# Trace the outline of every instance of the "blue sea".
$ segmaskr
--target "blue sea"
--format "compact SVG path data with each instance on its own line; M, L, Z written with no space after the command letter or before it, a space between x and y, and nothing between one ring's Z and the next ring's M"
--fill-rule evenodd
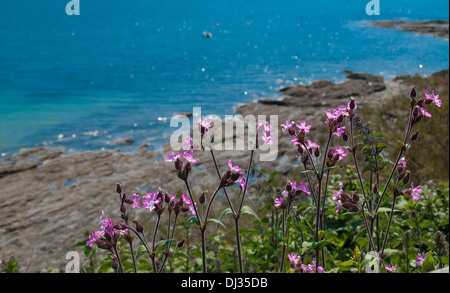
M380 0L380 15L367 15L365 7L369 0L322 0L318 1L290 0L281 1L253 0L240 1L230 0L173 0L161 1L139 0L80 0L80 15L68 16L64 10L69 0L0 0L0 156L7 157L23 148L42 146L64 146L69 153L91 150L120 148L125 151L131 151L144 143L149 144L149 149L159 149L175 129L170 127L170 119L175 113L192 112L193 107L202 107L202 114L232 115L236 106L262 98L280 98L279 87L299 83L308 84L315 80L329 79L337 83L346 79L343 70L381 75L388 80L399 74L418 74L420 64L424 75L448 68L449 58L449 42L443 39L390 29L371 27L366 21L379 20L404 20L408 21L449 19L449 3L445 0ZM135 144L118 146L115 142L127 138L134 140ZM211 32L211 38L202 37L202 32Z

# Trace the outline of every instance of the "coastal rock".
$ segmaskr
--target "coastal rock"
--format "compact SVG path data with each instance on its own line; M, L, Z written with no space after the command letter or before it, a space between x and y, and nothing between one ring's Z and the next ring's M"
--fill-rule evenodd
M375 21L369 22L372 26L390 28L397 27L402 29L406 31L415 32L421 35L424 34L429 34L436 37L440 37L449 40L449 20L435 20L431 21L408 22L402 21Z

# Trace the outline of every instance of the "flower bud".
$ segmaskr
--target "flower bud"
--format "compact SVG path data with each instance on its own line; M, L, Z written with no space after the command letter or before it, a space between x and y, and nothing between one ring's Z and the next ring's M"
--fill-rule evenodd
M358 194L355 192L352 194L352 201L354 202L358 202L360 198Z
M116 270L119 268L119 263L116 257L113 257L112 263L112 267L115 271Z
M411 141L414 141L418 139L419 135L419 131L416 131L411 137Z
M342 199L346 201L352 201L352 197L347 193L342 193L341 196Z
M181 240L177 243L177 247L179 248L183 247L184 244L186 240L184 237L182 240Z
M303 154L304 149L303 148L301 145L298 145L298 152L299 154Z
M116 192L119 194L121 194L123 190L122 185L121 187L120 183L116 182Z
M144 226L140 223L136 220L138 219L134 219L133 222L135 223L136 227L136 231L140 233L143 233L144 229Z
M175 206L173 207L177 208L175 207L181 208L183 204L183 201L181 197L179 200L175 202Z
M166 203L170 203L170 201L171 201L169 196L166 192L164 196L164 200Z
M379 190L379 188L378 184L375 184L372 191L373 191L374 194L378 194Z
M410 96L412 99L416 97L417 95L415 88L416 87L413 87L410 93Z
M129 204L133 204L135 202L133 200L129 198L125 198L124 202L125 200L125 203Z
M240 178L241 174L237 172L233 172L230 177L230 180L234 182L235 182Z
M127 210L126 206L122 204L120 207L120 211L125 214L127 211Z
M342 207L348 210L352 210L356 208L355 204L350 202L344 202L343 204L342 202Z
M175 164L175 168L177 171L181 171L183 166L183 162L178 158L177 158L174 163Z
M285 190L289 192L292 190L292 187L290 183L289 182L286 186Z
M405 185L409 183L410 177L410 172L408 169L405 173L405 176L403 178L403 184L405 184Z
M181 211L184 212L188 212L189 210L189 206L184 205L181 207Z
M192 169L191 163L189 162L185 165L184 170L184 174L185 172L187 178L188 175Z
M319 148L315 148L314 153L315 156L318 157L320 156L320 149Z
M342 136L343 140L343 141L347 142L349 138L347 134L347 133L344 132Z
M292 136L296 135L296 131L292 128L288 128L288 133Z
M354 99L352 98L349 104L350 109L354 110L356 107L356 103Z
M204 204L206 201L206 192L204 192L206 191L202 192L199 198L199 202L200 204Z
M333 156L333 151L331 150L329 150L327 154L327 157L331 160Z

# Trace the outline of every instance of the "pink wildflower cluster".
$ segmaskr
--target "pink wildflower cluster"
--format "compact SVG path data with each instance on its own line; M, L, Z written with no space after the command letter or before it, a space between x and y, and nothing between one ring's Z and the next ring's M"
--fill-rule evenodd
M257 131L262 130L262 133L260 137L263 142L269 145L273 145L275 142L272 134L269 133L272 131L272 127L269 122L263 120L259 120L258 122Z
M287 207L287 205L295 200L297 196L299 196L303 193L304 193L310 196L311 192L308 187L304 182L300 182L300 183L297 187L297 183L298 182L294 181L287 184L286 189L282 192L280 197L276 198L274 201L274 206L278 208L282 208L283 209Z
M117 236L121 236L125 234L128 230L126 229L121 229L120 225L116 225L112 219L110 218L106 218L104 213L102 210L102 214L100 217L100 222L99 222L101 230L93 232L89 237L89 239L86 243L87 246L92 247L94 243L100 243L104 242L105 238L112 239L116 238Z
M290 267L297 273L323 273L323 269L321 266L317 266L315 261L313 259L312 263L307 266L301 262L301 257L296 254L288 254L288 257L290 261Z

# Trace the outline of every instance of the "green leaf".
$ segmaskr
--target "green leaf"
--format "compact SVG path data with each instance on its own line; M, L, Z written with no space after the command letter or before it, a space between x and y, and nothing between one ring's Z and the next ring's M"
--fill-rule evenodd
M136 260L145 253L147 252L147 250L144 245L140 245L137 249L135 253L135 256Z
M185 225L189 223L192 223L199 224L197 216L194 216L190 218L185 222Z
M169 239L165 240L162 240L157 242L154 247L156 251L159 247L160 247L167 244L172 242L176 242L176 240L174 239Z
M205 225L209 223L210 222L214 222L214 223L222 225L225 229L226 227L220 220L213 218L209 219L205 222Z
M325 231L321 230L320 230L318 234L320 240L325 234Z
M386 256L388 257L394 254L400 253L401 252L400 250L392 249L385 249L383 253L385 257Z
M250 207L246 205L247 206L243 206L241 210L241 213L251 214L252 215L262 224L262 222L260 218L258 216Z
M219 220L222 220L225 215L231 213L232 213L232 212L231 208L227 207L229 208L224 209L219 216Z
M435 269L434 265L435 266L433 257L432 257L431 253L428 253L427 258L424 260L423 265L423 271L425 272L429 272Z
M18 264L17 260L13 257L12 258L11 256L9 261L4 268L4 272L7 273L18 273Z

